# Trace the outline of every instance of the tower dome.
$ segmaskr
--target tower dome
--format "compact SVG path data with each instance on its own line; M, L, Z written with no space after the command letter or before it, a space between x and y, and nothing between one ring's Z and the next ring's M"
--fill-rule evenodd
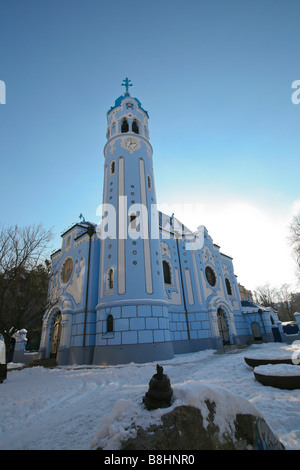
M131 96L130 95L128 89L128 88L133 85L130 82L132 81L127 78L123 80L122 86L125 86L126 89L124 94L120 95L115 101L115 104L109 110L107 114L108 114L114 109L120 106L121 106L123 100ZM147 116L149 118L148 112L142 108L141 102L135 97L136 98L132 98L137 102L138 106Z

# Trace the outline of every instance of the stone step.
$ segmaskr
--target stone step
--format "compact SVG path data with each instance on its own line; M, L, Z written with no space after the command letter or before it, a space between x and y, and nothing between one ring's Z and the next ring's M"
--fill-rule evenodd
M33 367L40 366L48 368L52 368L57 367L58 364L57 363L55 358L47 358L45 359L37 359L32 362L27 364L26 367Z
M225 345L215 352L214 354L223 354L236 350L244 349L248 347L247 345ZM236 352L238 352L237 350Z

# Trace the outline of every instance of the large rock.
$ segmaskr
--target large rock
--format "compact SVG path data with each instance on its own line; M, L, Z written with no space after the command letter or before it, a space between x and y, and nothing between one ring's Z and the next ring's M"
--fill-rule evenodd
M91 448L101 450L205 450L280 449L285 449L272 431L257 408L248 400L239 395L234 394L225 388L196 381L189 380L173 387L173 396L170 408L160 408L148 410L141 400L120 399L101 421L99 430L91 441Z
M205 427L201 410L192 406L183 405L175 408L171 411L161 416L162 425L150 425L147 429L137 428L136 437L130 438L122 443L121 450L252 450L256 449L273 450L283 450L284 446L280 442L273 433L263 418L249 414L237 414L231 432L220 433L220 428L215 422L215 403L207 401L206 404L209 409L208 423Z

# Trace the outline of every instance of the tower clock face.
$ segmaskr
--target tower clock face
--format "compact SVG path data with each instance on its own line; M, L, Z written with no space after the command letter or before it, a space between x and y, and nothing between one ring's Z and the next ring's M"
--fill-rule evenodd
M122 144L124 148L130 151L133 151L138 149L139 147L139 143L136 139L132 138L128 138L124 140Z

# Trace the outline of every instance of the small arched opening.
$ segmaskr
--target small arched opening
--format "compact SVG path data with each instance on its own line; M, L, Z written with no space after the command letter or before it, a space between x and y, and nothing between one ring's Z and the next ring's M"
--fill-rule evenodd
M113 175L115 172L115 161L112 161L110 165L110 175Z
M124 118L122 122L121 131L121 133L125 133L128 132L129 128L128 122L126 118Z
M129 230L132 231L137 231L138 223L138 214L135 212L134 212L129 215Z
M171 269L169 263L167 261L163 260L163 267L164 283L167 284L172 284L171 271Z
M139 134L139 128L136 120L134 120L132 124L132 132L133 132L137 134Z
M113 268L109 268L108 273L108 288L109 290L113 290L114 286L114 272Z
M232 295L232 289L231 284L228 278L225 278L225 281L227 293L228 295Z
M114 320L112 315L110 313L107 317L106 322L106 327L107 333L110 333L114 331Z

